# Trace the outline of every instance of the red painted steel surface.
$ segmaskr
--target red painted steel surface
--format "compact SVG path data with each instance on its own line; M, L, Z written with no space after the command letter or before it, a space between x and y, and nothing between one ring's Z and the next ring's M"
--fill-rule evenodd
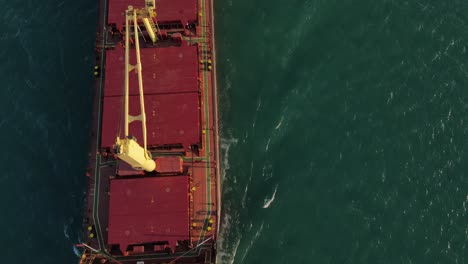
M196 46L187 46L183 45L179 47L171 47L152 49L140 49L141 57L144 94L172 93L177 92L195 92L199 90L198 77L198 58ZM123 95L124 89L124 49L120 47L116 47L116 49L107 52L106 57L105 82L104 96L112 96ZM138 95L138 84L136 71L133 71L129 73L130 95ZM135 65L135 52L132 48L130 51L130 63Z
M186 176L175 176L173 177L158 177L120 180L116 179L111 181L110 190L109 224L108 239L109 244L119 244L121 249L125 252L127 245L132 244L159 241L168 241L173 249L177 240L185 240L189 238L188 195L188 180Z
M199 102L200 98L198 93L178 93L175 94L145 95L145 103L147 123L147 137L148 145L181 144L187 147L200 141L200 115ZM123 131L122 97L105 97L103 105L102 136L101 147L111 147L115 142L117 131ZM134 121L129 126L129 133L137 138L138 142L142 143L142 130L140 121ZM138 115L140 112L139 96L130 96L129 101L129 109L130 115ZM119 130L119 123L121 126Z
M183 168L183 161L180 157L176 156L168 156L166 157L159 157L155 159L156 167L156 171L160 173L181 173Z
M184 25L188 22L193 22L197 20L197 0L156 0L157 21L161 22L170 21L181 21ZM128 6L132 5L140 8L144 6L144 0L109 0L108 6L108 24L114 23L118 26L125 24L125 20L124 13Z

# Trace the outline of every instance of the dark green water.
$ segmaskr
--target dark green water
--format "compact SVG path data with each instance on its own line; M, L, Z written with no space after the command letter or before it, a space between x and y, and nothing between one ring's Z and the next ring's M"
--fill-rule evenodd
M88 149L88 135L92 101L91 92L94 41L96 29L97 3L91 0L75 1L67 0L27 1L12 1L0 0L0 26L0 73L1 79L0 98L0 132L2 144L0 167L0 225L2 229L0 237L1 256L0 263L31 263L50 264L77 263L78 259L74 252L74 244L80 240L85 181L86 160Z
M468 263L468 179L466 174L468 167L468 77L467 60L468 4L464 1L384 1L314 0L265 1L216 1L219 78L224 176L223 215L219 259L221 263ZM2 263L77 263L73 245L80 241L80 228L91 104L91 79L97 7L96 1L0 1L1 15L0 49L2 86L0 90L0 126L2 145L0 168L0 193Z
M220 97L225 168L223 212L225 216L221 246L223 263L468 263L468 217L467 139L468 129L468 76L467 61L468 5L466 1L320 1L316 0L256 1L239 0L222 3L217 6L217 22ZM263 208L273 195L274 199L267 208Z

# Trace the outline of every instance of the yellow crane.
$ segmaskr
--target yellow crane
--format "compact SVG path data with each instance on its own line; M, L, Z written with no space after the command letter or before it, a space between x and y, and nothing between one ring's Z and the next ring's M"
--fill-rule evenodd
M147 142L146 119L144 100L141 59L138 33L140 30L138 24L138 20L142 21L153 43L157 42L156 34L157 30L153 19L156 15L155 10L155 0L145 0L145 8L138 9L134 9L133 6L129 6L125 13L126 15L125 54L125 87L124 95L125 99L124 106L124 138L117 137L114 147L114 151L117 156L137 170L144 170L150 172L155 170L156 166L155 162L152 158L151 154L147 149ZM138 78L139 95L140 103L140 115L134 116L129 115L129 73L134 70L137 72ZM142 125L143 139L143 147L138 144L135 138L129 136L129 123L135 121L141 121ZM135 42L136 60L136 65L131 65L129 60L130 46L130 23L133 23L133 29Z

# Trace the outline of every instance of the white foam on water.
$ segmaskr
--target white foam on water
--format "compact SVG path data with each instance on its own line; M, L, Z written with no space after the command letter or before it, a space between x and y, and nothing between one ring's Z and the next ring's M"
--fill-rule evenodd
M65 237L69 240L70 240L70 234L69 232L70 228L74 221L74 219L70 217L71 218L66 219L66 220L63 225L63 233Z
M231 252L221 251L222 250L218 251L218 252L216 256L216 263L225 264L230 264L234 263L235 257L237 253L237 250L240 244L241 239L239 238L235 243Z
M230 264L232 264L234 262L237 252L237 250L240 244L241 240L240 236L239 238L236 242L234 246L234 248L231 254L231 259Z
M264 209L269 208L271 204L272 204L275 199L276 194L278 186L277 184L275 188L275 189L271 197L272 198L265 198L263 207Z
M249 184L247 184L245 188L243 197L241 203L242 208L245 209L246 204L246 200L248 191Z
M221 226L220 233L218 240L218 252L216 256L216 263L225 264L233 264L239 246L243 235L238 234L240 233L232 229L238 225L238 217L234 216L234 219L228 212L223 215ZM233 237L234 235L234 243L230 244L228 241ZM234 226L230 222L235 221ZM227 206L227 211L229 211L229 207Z
M248 182L245 187L243 197L241 203L243 209L245 209L247 196L248 192L249 184L250 184L252 179L253 171L254 162L252 161L251 160L250 173L249 177Z
M69 229L69 225L65 223L63 227L63 231L64 235L67 239L71 239L70 238L68 231Z
M284 117L284 115L282 115L278 124L276 125L275 130L277 130L281 127Z
M73 251L74 253L77 257L81 258L82 254L79 250L74 244L73 246Z
M225 85L224 89L227 91L229 91L232 87L232 85L231 76L236 73L236 69L235 67L229 58L227 60L226 58L225 64L228 66L229 70L228 74L226 74L225 79Z
M262 177L267 181L273 177L273 168L272 164L271 164L267 162L263 167L262 170Z
M273 145L281 140L282 136L284 136L288 129L288 124L291 118L289 114L289 107L286 103L288 103L290 95L287 95L288 99L286 101L285 99L285 105L282 109L280 113L281 115L278 121L274 127L270 132L270 134L268 138L267 143L265 147L265 151L268 151L271 145L273 144Z
M272 138L268 138L267 145L266 143L265 151L268 151L271 139Z
M226 252L226 244L225 239L224 239L230 228L230 222L231 216L227 213L225 213L221 219L221 223L220 234L218 238L217 245L218 243L219 249L217 255L217 261L215 262L219 262L227 256L230 257L230 256L229 252Z
M259 97L257 105L256 111L253 118L252 124L252 128L255 128L256 123L257 119L258 112L259 112L262 105L262 102L261 97Z
M232 264L236 256L238 248L241 242L242 235L238 232L239 220L239 213L235 211L231 214L231 203L228 201L223 204L223 212L218 240L218 252L216 258L216 263L227 264ZM223 183L228 180L231 181L237 181L235 176L229 175L229 155L231 146L238 144L238 139L232 138L220 138L221 158L221 177ZM224 193L228 192L233 189L228 187L223 190Z
M220 138L220 146L222 155L221 170L221 174L220 176L223 183L226 179L226 173L229 169L230 168L229 163L229 151L232 145L234 145L238 143L238 139L233 139L235 138L228 139Z
M256 232L254 236L250 241L250 243L245 250L240 261L240 263L244 263L243 262L245 258L256 241L257 241L263 230L264 222L262 222L259 229Z

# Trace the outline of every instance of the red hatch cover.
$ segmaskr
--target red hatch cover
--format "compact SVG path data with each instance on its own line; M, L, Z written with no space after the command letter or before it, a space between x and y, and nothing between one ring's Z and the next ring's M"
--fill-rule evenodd
M184 25L188 22L193 22L197 21L197 0L156 0L156 6L157 18L156 16L158 22L181 21ZM108 13L108 23L115 23L119 27L125 24L125 20L124 13L130 4L136 8L140 8L144 6L144 0L109 0L108 5L109 6Z
M154 242L159 241L167 241L173 250L177 241L189 239L189 226L188 181L187 176L176 176L172 177L160 177L133 179L115 179L111 181L110 188L110 205L108 233L108 244L119 244L122 251L126 251L128 245Z
M178 93L183 92L199 92L198 73L198 53L197 46L181 46L177 47L151 48L141 49L141 55L142 71L144 90L144 94ZM124 50L121 46L116 46L115 50L106 51L105 87L104 92L104 96L119 96L123 95L124 89ZM139 95L138 88L137 74L133 71L129 73L130 95ZM130 56L130 63L135 65L135 52L131 49Z
M145 106L147 123L147 141L150 146L174 144L182 144L186 149L191 144L196 144L200 142L200 111L199 102L200 98L198 93L179 93L175 94L145 95ZM104 147L111 147L115 142L116 138L123 129L123 121L122 116L123 101L122 97L104 97L101 146ZM142 142L142 131L141 122L136 121L129 124L129 133L137 138L138 142ZM130 114L135 116L140 114L139 110L140 106L138 96L129 96Z

